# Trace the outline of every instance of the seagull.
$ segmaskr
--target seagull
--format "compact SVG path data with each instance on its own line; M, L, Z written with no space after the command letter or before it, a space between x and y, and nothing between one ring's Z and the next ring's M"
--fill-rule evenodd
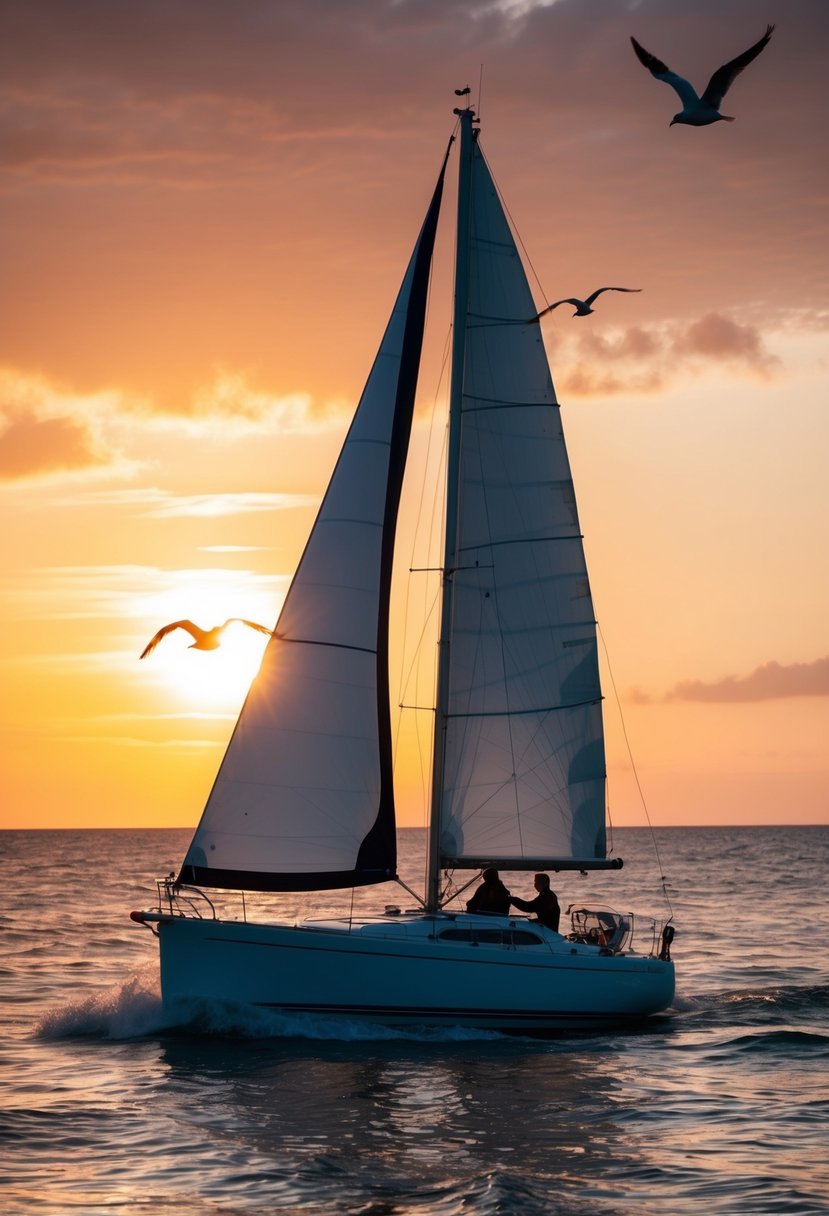
M631 43L638 58L656 79L672 85L683 103L683 109L673 117L669 125L680 124L696 126L705 126L721 120L731 122L735 119L719 113L719 108L728 90L740 72L758 56L768 43L775 26L769 23L763 37L747 50L715 71L701 97L696 92L689 82L669 69L664 63L647 51L631 36Z
M222 624L205 631L189 620L176 621L165 626L158 631L150 641L140 655L140 660L148 657L164 637L171 632L180 628L186 630L194 639L190 647L202 650L214 650L221 645L221 635L226 628L233 623L240 623L265 634L272 635L272 630L260 624L241 618L230 618Z
M592 305L600 294L606 291L639 292L643 289L634 289L623 287L603 287L596 290L584 300L573 297L559 300L539 312L533 320L537 320L560 305L568 303L573 305L576 310L572 316L586 316L594 312Z

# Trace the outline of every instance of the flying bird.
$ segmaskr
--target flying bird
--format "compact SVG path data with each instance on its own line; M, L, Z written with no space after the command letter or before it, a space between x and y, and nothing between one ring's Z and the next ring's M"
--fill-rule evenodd
M240 623L265 634L272 635L272 630L260 624L240 618L230 618L223 623L208 630L202 629L190 620L182 620L171 623L161 628L150 641L140 655L140 660L148 657L163 638L173 631L180 628L188 632L194 639L190 647L202 650L216 650L221 644L221 636L225 629L233 623Z
M562 304L572 304L576 310L572 316L586 316L594 312L592 305L600 294L607 291L634 292L639 292L643 289L634 289L623 287L602 287L593 292L584 300L572 297L559 300L539 312L534 320L538 319Z
M646 50L631 36L631 42L638 59L650 71L654 78L672 86L679 96L684 108L672 118L670 125L679 124L703 126L722 120L732 122L735 118L720 114L719 108L728 90L738 75L758 56L768 43L775 26L769 23L763 37L747 50L715 71L701 97L687 80L673 72L661 61Z

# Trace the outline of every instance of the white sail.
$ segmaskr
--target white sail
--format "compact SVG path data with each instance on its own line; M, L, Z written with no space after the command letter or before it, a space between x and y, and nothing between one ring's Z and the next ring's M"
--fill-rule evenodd
M438 717L444 774L436 830L441 866L500 864L514 869L605 858L605 766L596 629L572 481L558 407L538 323L528 321L536 310L516 246L478 143L471 148L467 305L460 402L457 471L456 534L447 538L448 670Z
M388 689L388 603L396 520L413 410L433 244L443 178L443 171L364 392L272 638L247 698L179 878L204 885L257 890L324 889L384 881L396 875L396 850Z
M604 832L604 761L595 625L560 417L530 293L506 220L476 142L474 110L458 110L461 130L455 315L448 457L445 561L439 647L433 803L424 907L413 911L387 905L386 915L318 915L304 924L286 922L225 916L188 884L260 890L312 890L379 882L395 875L388 667L388 616L392 547L420 353L438 189L363 397L256 681L248 697L182 871L160 883L158 908L130 914L159 936L162 995L172 1022L195 1001L231 1001L302 1015L366 1020L392 1026L458 1026L526 1032L592 1029L632 1022L667 1007L674 995L673 926L638 920L628 915L602 907L573 909L570 932L503 914L442 909L462 892L443 885L443 868L500 864L509 869L606 868Z

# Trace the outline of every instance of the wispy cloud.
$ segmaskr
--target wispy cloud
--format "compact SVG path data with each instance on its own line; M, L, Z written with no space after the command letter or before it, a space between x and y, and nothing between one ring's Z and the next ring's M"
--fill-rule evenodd
M664 699L711 703L748 703L799 697L829 697L829 656L806 663L782 664L772 660L756 668L747 675L729 675L713 681L689 680L680 681L666 694ZM648 703L654 699L638 689L631 698L639 703Z
M133 448L136 435L143 442L154 432L181 441L226 441L278 434L282 436L316 433L341 424L343 417L352 411L355 403L332 399L319 402L305 392L278 394L253 385L244 373L221 369L185 394L163 399L110 387L85 391L45 376L8 365L0 368L0 483L52 479L61 474L77 482L79 474L133 479L142 467L137 460L123 456L123 450Z
M190 397L176 411L170 410L171 420L185 419L192 425L202 428L218 421L224 429L235 422L239 430L250 434L255 427L287 433L302 432L322 427L341 414L344 407L342 402L316 403L310 394L301 392L279 395L253 385L244 373L223 369L215 372L209 381L195 389Z
M10 410L6 407L3 411L0 434L0 478L12 480L37 474L82 469L99 466L108 462L107 455L96 441L89 428L82 423L67 417L38 418L22 410Z
M18 481L27 478L117 469L122 473L131 467L104 434L102 419L114 406L115 396L108 390L82 395L39 375L23 373L8 367L0 368L0 481Z
M226 492L211 494L181 494L151 486L147 487L129 487L87 491L81 496L66 495L54 501L57 507L121 508L139 517L158 519L185 518L211 518L255 513L291 510L315 505L319 500L318 496L308 494L271 492ZM255 547L233 546L213 546L203 551L219 552L234 551L254 551Z
M262 552L266 551L266 547L262 546L242 545L213 545L209 546L200 546L198 551L206 553L239 553Z
M226 603L259 603L265 613L279 602L291 576L278 574L261 575L253 571L215 568L164 569L137 565L100 565L96 566L51 566L8 576L0 593L8 617L23 615L34 619L74 620L166 620L193 610L188 605L209 603L213 611L221 613ZM87 661L105 664L122 656L119 651L82 655L75 653L67 656L67 662Z

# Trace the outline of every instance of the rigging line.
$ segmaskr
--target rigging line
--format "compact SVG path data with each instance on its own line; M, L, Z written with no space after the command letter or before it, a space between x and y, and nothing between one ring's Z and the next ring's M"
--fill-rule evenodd
M414 653L405 680L401 672L400 696L405 697L415 666L420 660L421 650L426 633L433 618L440 596L438 590L433 597L431 605L428 612L424 614L424 620L419 637L413 649ZM399 707L403 708L428 709L434 713L434 705L421 707L416 705L410 706L401 701Z
M597 622L597 632L601 640L611 684L615 698L623 735L634 777L651 835L653 846L660 872L660 882L666 903L673 919L673 908L666 884L666 877L662 872L663 866L653 826L642 786L639 777L629 739L621 704L610 661L607 644L601 628Z

